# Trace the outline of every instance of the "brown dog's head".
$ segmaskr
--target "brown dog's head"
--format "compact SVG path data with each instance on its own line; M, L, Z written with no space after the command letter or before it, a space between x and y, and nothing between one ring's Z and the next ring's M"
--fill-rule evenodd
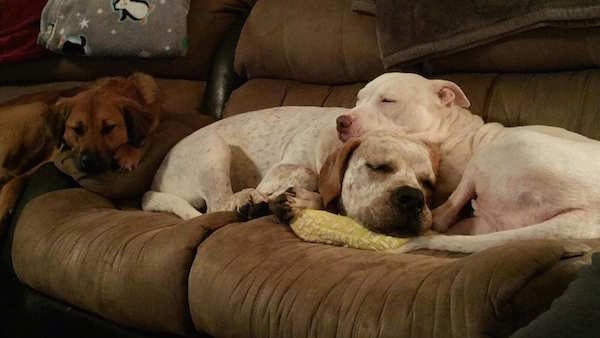
M427 205L435 183L438 158L436 148L391 131L373 131L358 139L351 139L328 157L319 174L319 188L325 207L332 211L338 209L370 230L389 235L401 236L422 234L431 227L431 211Z
M140 73L136 73L127 78L121 77L114 77L99 79L77 94L72 97L60 99L55 105L54 109L63 114L65 121L65 127L62 139L66 147L72 150L75 162L81 172L95 173L115 166L115 154L119 148L128 145L138 148L142 145L145 138L158 124L159 114L159 88L151 76Z

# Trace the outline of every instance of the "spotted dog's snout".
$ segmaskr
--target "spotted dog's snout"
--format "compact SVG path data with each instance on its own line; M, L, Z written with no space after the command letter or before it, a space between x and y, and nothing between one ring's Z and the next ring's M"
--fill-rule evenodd
M421 190L408 186L402 186L394 191L392 194L392 203L396 206L400 208L404 211L421 211L425 204L425 200L423 192Z

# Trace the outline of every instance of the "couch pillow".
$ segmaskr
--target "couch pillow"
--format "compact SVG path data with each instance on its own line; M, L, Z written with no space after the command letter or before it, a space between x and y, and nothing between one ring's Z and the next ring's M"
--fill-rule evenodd
M187 23L186 19L189 8L189 0L113 0L73 1L49 0L42 14L38 43L53 51L73 55L160 57L168 57L185 55L187 48Z
M55 163L59 170L72 177L84 188L110 199L139 199L143 193L149 189L154 176L164 157L177 142L194 131L214 121L212 117L201 115L183 115L179 116L171 116L160 123L156 132L149 136L144 145L144 154L138 168L130 172L110 171L93 175L87 175L77 169L71 152L67 151L62 153L56 158Z
M285 79L322 84L347 83L370 80L383 72L383 66L378 54L374 17L354 13L351 9L349 0L261 0L256 3L242 30L236 51L235 68L238 73L248 78L270 78Z

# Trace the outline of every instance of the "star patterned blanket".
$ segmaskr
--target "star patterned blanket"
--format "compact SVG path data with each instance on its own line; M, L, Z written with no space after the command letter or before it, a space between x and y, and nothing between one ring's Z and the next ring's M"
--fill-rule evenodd
M67 0L49 0L42 13L38 43L51 51L63 54L93 56L134 56L147 58L152 57L171 57L185 55L187 47L187 15L189 8L189 0L89 0L85 1Z

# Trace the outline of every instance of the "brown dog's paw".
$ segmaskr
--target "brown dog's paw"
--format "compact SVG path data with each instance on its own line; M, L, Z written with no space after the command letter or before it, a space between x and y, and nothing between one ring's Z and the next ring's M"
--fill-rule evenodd
M142 152L141 149L136 148L129 145L124 145L119 147L116 152L114 157L119 167L123 171L131 171L137 168L141 159Z

